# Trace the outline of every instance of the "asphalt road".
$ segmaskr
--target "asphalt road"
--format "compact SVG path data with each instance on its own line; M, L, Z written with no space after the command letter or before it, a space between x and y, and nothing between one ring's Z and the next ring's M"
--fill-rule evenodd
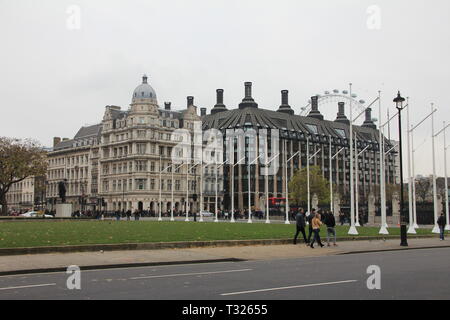
M329 256L298 259L186 265L134 268L88 271L81 271L81 290L68 290L65 282L70 275L62 273L9 276L0 277L0 299L145 299L156 300L160 299L213 300L246 300L287 299L291 300L322 299L450 299L450 248L388 252ZM381 273L381 290L371 290L367 289L367 268L372 265L380 266Z

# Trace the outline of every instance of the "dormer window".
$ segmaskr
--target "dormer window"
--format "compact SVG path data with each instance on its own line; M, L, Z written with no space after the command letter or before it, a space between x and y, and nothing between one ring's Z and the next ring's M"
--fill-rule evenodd
M318 134L318 129L316 125L308 124L306 124L306 126L312 133L317 134Z

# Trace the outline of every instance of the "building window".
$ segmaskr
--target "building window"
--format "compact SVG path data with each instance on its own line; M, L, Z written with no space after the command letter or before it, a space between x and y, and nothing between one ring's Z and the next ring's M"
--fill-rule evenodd
M146 152L146 144L137 144L137 153L140 154L145 154Z
M310 124L306 124L306 126L312 133L317 134L318 134L318 127L315 125Z
M155 179L151 179L150 182L150 190L154 190L155 188Z
M145 190L146 188L146 179L137 179L135 180L136 184L136 189L139 190Z

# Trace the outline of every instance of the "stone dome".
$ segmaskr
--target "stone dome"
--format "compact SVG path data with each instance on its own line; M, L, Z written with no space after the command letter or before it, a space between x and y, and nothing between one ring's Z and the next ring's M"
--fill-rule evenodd
M142 79L142 84L141 84L134 90L132 98L132 103L150 103L157 104L157 97L154 89L147 82L148 78L145 74Z

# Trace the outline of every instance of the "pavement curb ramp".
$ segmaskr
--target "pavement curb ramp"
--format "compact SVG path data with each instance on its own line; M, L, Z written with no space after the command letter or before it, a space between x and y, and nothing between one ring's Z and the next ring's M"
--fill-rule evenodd
M69 246L28 247L16 248L0 248L0 256L24 255L37 254L64 253L89 252L112 251L145 250L181 249L191 248L214 247L250 246L265 245L279 245L292 244L293 239L271 239L267 240L227 240L205 241L170 242L140 243L110 244L79 245ZM400 236L367 236L365 237L346 237L338 238L338 241L359 241L382 240L387 240L398 239ZM409 238L418 239L435 238L435 235L418 235L414 236L409 236Z

